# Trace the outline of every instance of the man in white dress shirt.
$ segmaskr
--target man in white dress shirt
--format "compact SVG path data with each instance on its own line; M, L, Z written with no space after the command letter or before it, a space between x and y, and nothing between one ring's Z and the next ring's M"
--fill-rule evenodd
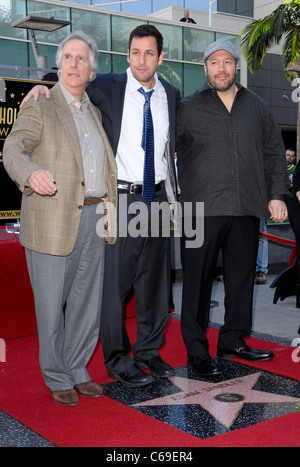
M170 239L162 234L162 225L158 237L151 236L151 206L155 203L176 202L176 179L174 163L175 143L175 116L180 97L179 91L156 74L157 67L163 62L162 35L153 25L143 25L138 27L130 34L128 54L129 69L122 75L111 74L97 76L89 88L89 95L93 103L102 110L103 122L116 157L120 206L119 224L127 215L128 227L137 213L133 203L138 202L141 208L141 224L148 223L147 236L140 235L135 238L128 233L123 235L120 228L116 245L106 248L106 262L104 292L100 333L108 374L116 380L129 387L136 387L148 384L156 377L167 377L173 374L173 369L159 357L158 349L164 344L164 335L168 317L168 308L170 284ZM154 132L155 182L155 197L149 205L143 197L142 189L145 153L141 145L143 130L143 113L145 98L139 90L142 86L145 92L153 91L150 101ZM137 341L133 345L133 359L130 355L131 347L124 323L124 301L133 288L135 294L137 325ZM147 368L150 374L144 372L142 368ZM134 214L126 214L132 209Z

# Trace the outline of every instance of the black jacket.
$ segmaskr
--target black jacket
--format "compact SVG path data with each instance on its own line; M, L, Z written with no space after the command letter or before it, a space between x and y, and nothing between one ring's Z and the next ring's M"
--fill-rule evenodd
M89 83L87 90L89 96L93 104L101 110L103 121L103 125L108 137L115 155L116 155L121 129L122 117L125 96L125 92L127 81L127 73L121 74L110 73L110 74L97 75L95 79ZM169 169L168 173L174 196L176 197L177 186L175 173L174 158L176 140L175 136L176 128L176 112L180 99L180 94L178 89L172 86L165 80L160 77L159 78L165 89L168 101L169 116L170 136L169 144L166 153Z

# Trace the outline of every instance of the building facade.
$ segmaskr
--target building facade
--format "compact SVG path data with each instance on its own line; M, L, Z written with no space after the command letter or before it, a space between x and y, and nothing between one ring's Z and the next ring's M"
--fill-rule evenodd
M126 56L128 45L129 34L137 25L148 23L155 24L163 35L165 58L159 70L160 74L174 85L180 89L182 95L187 95L199 87L205 80L203 65L203 56L206 46L211 42L220 38L232 40L238 47L239 38L237 33L233 34L222 29L214 30L188 26L182 23L154 15L140 16L129 13L116 13L93 6L58 1L12 0L0 0L0 64L5 65L6 69L2 66L1 76L9 74L9 66L20 68L19 72L22 76L22 71L20 67L37 68L27 29L12 28L11 24L28 15L42 17L52 17L56 19L70 21L71 25L53 32L34 31L41 55L48 56L48 68L55 67L55 57L57 44L68 34L72 31L81 30L90 35L96 40L100 53L98 73L115 72L124 72L128 65ZM11 75L15 76L15 71L11 70ZM182 7L179 14L183 14Z
M75 0L71 2L56 0L0 0L0 77L8 77L22 79L35 79L42 75L35 70L37 66L30 38L27 29L12 28L11 24L29 15L69 21L71 24L54 32L34 31L40 54L47 56L47 69L55 68L55 57L57 45L72 31L82 30L95 39L100 52L98 73L112 72L121 73L125 71L128 65L126 56L129 34L137 25L147 23L156 25L163 35L165 57L163 63L159 68L159 73L172 84L180 89L182 96L192 93L205 82L203 55L207 45L217 39L229 39L239 48L241 30L254 18L258 18L272 12L282 1L242 0ZM262 70L253 76L248 70L245 61L241 60L238 76L239 81L265 98L270 104L288 146L294 145L297 113L297 104L292 101L291 97L293 89L285 76L278 47L271 51L264 60ZM189 9L191 16L197 24L188 24L180 22L185 9Z

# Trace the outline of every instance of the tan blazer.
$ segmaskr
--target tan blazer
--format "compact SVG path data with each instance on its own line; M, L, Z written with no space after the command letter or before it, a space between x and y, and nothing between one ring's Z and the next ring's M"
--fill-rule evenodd
M63 256L69 255L74 249L83 207L85 194L83 165L78 136L75 124L68 105L58 83L51 90L52 97L48 100L41 95L38 102L30 101L20 112L10 134L7 138L3 150L3 157L4 167L22 192L20 241L24 247L47 254ZM117 172L115 159L105 132L102 126L101 112L90 103L89 107L96 121L104 142L106 152L105 161L105 170L106 194L104 198L107 228L106 235L106 241L111 244L115 243L117 228ZM24 186L32 172L41 168L50 171L56 181L57 193L52 196L41 196Z

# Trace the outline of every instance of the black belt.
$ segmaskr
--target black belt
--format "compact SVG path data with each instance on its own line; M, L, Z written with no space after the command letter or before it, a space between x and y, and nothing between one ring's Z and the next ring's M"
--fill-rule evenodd
M139 184L129 183L131 182L122 181L118 180L117 183L117 188L121 190L124 190L130 193L131 194L138 194L142 193L143 185ZM162 181L156 184L155 185L155 191L159 191L163 186L164 182Z

